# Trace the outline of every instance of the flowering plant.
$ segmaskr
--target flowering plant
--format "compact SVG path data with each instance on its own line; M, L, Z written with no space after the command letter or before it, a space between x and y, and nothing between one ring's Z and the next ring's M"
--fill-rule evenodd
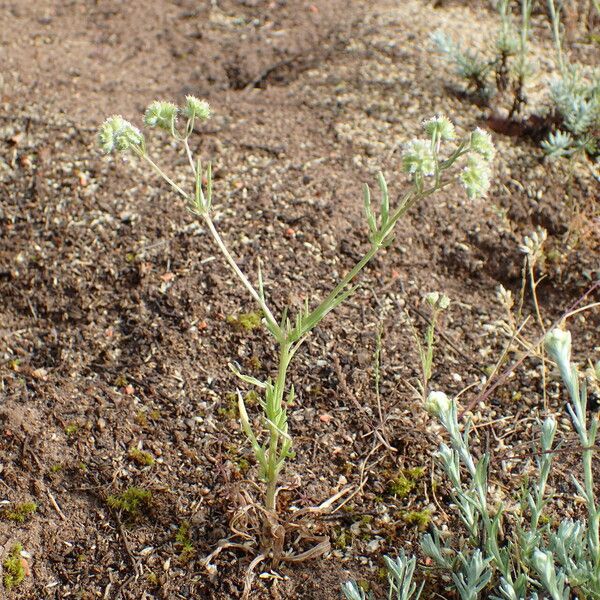
M162 101L151 102L146 111L144 120L147 127L163 129L182 145L195 183L187 190L177 184L149 155L144 137L138 129L120 116L112 116L100 127L99 140L103 152L130 152L144 161L184 199L190 211L204 221L210 234L229 266L260 308L265 326L278 348L278 369L275 377L262 380L234 371L243 382L256 386L263 392L260 402L263 417L259 426L248 413L242 394L237 392L241 426L253 450L265 488L261 552L263 556L271 556L275 562L284 559L282 552L281 527L277 513L277 487L280 475L288 459L294 456L293 439L288 426L288 408L294 400L295 389L287 384L287 374L291 363L309 334L329 313L356 291L353 281L378 252L392 243L394 230L399 219L416 203L424 200L457 179L461 180L471 198L483 195L489 188L490 163L495 152L488 134L478 129L447 149L443 143L456 139L454 127L446 117L439 116L424 122L423 127L427 138L412 141L405 146L402 164L410 179L410 187L400 200L392 205L384 176L380 172L378 179L380 198L378 213L373 208L369 186L363 189L364 207L368 228L369 249L322 301L312 308L307 301L303 309L293 317L287 309L277 318L268 300L261 271L257 271L257 285L241 270L218 231L212 218L213 184L211 165L204 169L199 159L194 159L189 143L196 122L206 121L211 113L208 103L188 95L184 107ZM464 160L466 164L462 172L455 167ZM186 120L183 126L178 123L180 116Z

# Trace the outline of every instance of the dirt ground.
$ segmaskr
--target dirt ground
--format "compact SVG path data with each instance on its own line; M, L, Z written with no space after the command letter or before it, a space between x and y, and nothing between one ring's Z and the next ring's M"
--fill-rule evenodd
M269 297L277 311L322 297L367 247L360 187L383 169L394 198L407 186L400 168L400 144L418 133L421 120L441 111L452 118L461 132L490 125L489 112L452 92L453 74L430 49L429 34L439 27L480 47L494 34L496 20L487 3L462 1L226 0L82 0L60 1L0 1L0 503L0 510L33 501L38 509L22 523L0 518L0 558L18 542L25 547L28 576L7 598L238 599L251 556L233 548L222 551L209 572L202 562L230 532L230 518L250 496L257 500L255 463L238 425L233 393L239 384L227 366L231 361L260 378L274 371L273 347L265 330L240 327L238 316L255 310L203 230L179 199L134 158L103 157L96 146L97 125L116 112L139 124L145 105L157 98L181 102L187 93L210 100L215 116L193 139L194 151L214 164L216 222L243 268L253 276L260 256ZM437 289L451 296L452 306L442 321L433 386L463 397L489 450L498 458L492 480L508 499L517 493L532 461L504 459L522 454L536 434L535 418L547 410L561 414L564 405L553 376L545 407L539 361L530 358L481 402L476 402L507 340L496 323L505 316L495 294L499 283L519 295L523 257L518 248L524 236L540 225L548 231L545 262L539 266L538 302L547 327L592 289L579 306L600 301L600 218L598 184L584 166L548 162L532 138L493 133L498 149L493 187L487 200L471 201L456 187L415 208L399 225L395 244L379 255L363 275L358 293L313 333L291 370L298 397L289 421L298 456L284 472L280 510L316 506L343 489L349 501L339 511L313 519L312 533L330 538L333 549L323 558L259 570L251 598L326 600L340 598L340 583L352 579L368 580L373 590L382 591L382 555L401 548L418 553L419 530L406 516L426 509L440 526L449 522L448 492L432 465L440 434L410 391L420 372L411 323L423 332L424 294ZM577 361L599 360L598 309L582 312L569 320ZM533 51L541 67L529 95L543 105L543 83L550 75L550 39L541 15L534 17ZM133 486L149 491L153 498L133 519L106 501ZM184 183L187 162L157 133L150 142L151 152ZM559 458L553 486L566 508L573 493L563 475L577 464L577 453ZM399 472L421 466L425 474L403 498L389 490ZM374 358L381 329L381 424L377 407ZM575 38L583 61L598 62L598 47ZM307 549L290 536L288 551ZM531 295L526 293L524 314L533 314ZM427 593L449 597L433 582ZM527 332L540 336L533 318ZM507 366L521 357L511 352Z

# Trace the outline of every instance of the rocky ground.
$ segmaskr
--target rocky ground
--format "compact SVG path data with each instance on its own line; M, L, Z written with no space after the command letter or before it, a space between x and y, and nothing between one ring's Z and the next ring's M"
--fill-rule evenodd
M1 2L0 197L0 542L5 558L17 542L24 547L25 582L5 596L18 599L63 598L239 598L252 556L237 549L224 549L207 569L204 560L230 532L232 514L257 499L255 462L238 426L235 393L239 383L226 365L232 361L259 378L273 372L275 356L267 331L250 325L256 308L235 280L202 227L178 198L134 157L102 157L95 140L98 124L115 112L140 125L143 108L156 97L181 102L187 93L208 99L215 115L193 138L193 150L215 167L215 220L243 269L254 275L260 257L269 296L277 311L321 298L367 247L361 188L383 170L394 199L408 186L400 160L402 143L418 134L422 118L447 113L462 134L478 126L492 130L498 152L492 189L486 200L471 201L455 186L414 208L398 226L396 240L364 273L358 293L313 333L291 369L298 397L289 420L297 455L284 472L281 513L318 505L342 491L330 511L307 522L312 534L330 539L331 550L322 558L279 566L260 565L251 598L337 600L341 582L360 578L380 592L382 555L401 548L418 553L419 528L452 523L447 487L433 463L440 433L414 396L420 366L413 335L427 326L423 295L442 290L453 300L442 320L432 386L460 396L493 459L493 484L505 501L515 498L532 466L528 454L540 414L564 412L556 376L533 357L511 350L498 373L523 359L509 378L487 380L508 342L500 322L507 318L495 292L500 283L518 299L522 285L522 237L543 226L548 232L544 259L537 265L537 295L544 328L573 308L600 301L598 184L585 164L551 163L521 127L499 128L497 114L455 91L460 82L431 49L429 34L439 28L482 49L495 33L498 21L486 2L415 0L323 1L41 1ZM543 14L535 14L532 47L538 66L522 120L543 110L553 51ZM579 364L598 359L600 317L596 306L568 319ZM573 492L565 475L578 465L576 451L561 455L552 484L559 514L573 510ZM150 152L181 182L189 181L186 158L153 133ZM587 41L585 24L568 32L579 60L597 62L599 44ZM146 492L135 515L115 506L114 498L134 487ZM532 315L523 332L532 341L541 335L530 291L525 291L522 316ZM26 502L36 506L21 522L9 516ZM308 546L291 535L285 548L297 554ZM448 597L434 575L426 591ZM569 424L562 418L562 434L568 447ZM408 478L408 490L393 486Z

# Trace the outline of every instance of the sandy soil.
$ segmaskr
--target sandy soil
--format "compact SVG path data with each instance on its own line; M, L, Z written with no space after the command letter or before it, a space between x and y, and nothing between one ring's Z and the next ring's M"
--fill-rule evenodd
M226 365L232 361L261 378L274 370L273 348L265 331L236 326L236 316L255 310L200 226L176 196L133 158L102 157L94 139L98 125L110 114L119 113L139 124L144 107L155 97L180 101L190 92L211 102L215 116L193 139L194 151L214 164L216 221L244 270L254 274L260 256L269 294L276 311L321 297L367 248L360 187L382 169L395 199L407 184L400 167L400 145L418 132L421 120L441 111L451 117L461 132L494 125L490 112L452 91L458 82L430 49L429 33L440 27L483 48L495 31L495 17L484 2L356 1L46 1L0 2L0 85L0 449L0 509L32 500L38 510L22 523L0 518L2 557L19 541L24 546L29 577L7 598L239 599L250 556L237 550L222 551L209 574L202 561L228 533L232 514L256 494L254 460L241 435L232 394L239 384ZM546 328L572 306L600 300L598 185L585 166L546 162L536 142L517 127L494 135L498 150L493 188L486 200L472 202L456 187L415 208L399 226L396 241L362 276L360 291L312 334L291 372L299 396L289 421L298 454L285 473L280 509L316 506L344 488L355 496L340 511L312 520L311 533L330 538L333 549L325 557L272 570L264 564L250 597L317 600L339 599L339 585L350 578L367 580L381 591L381 556L400 547L417 552L420 531L405 520L407 512L428 509L438 524L449 523L448 492L432 462L440 435L410 391L420 373L412 332L425 330L423 294L442 289L453 300L442 324L433 385L452 395L471 385L461 401L471 407L484 443L496 458L492 480L510 500L532 465L519 457L536 434L535 418L546 411L562 412L563 400L552 382L545 405L539 360L528 359L481 402L486 376L508 342L497 322L506 317L495 293L500 283L518 296L522 280L521 239L540 225L548 231L545 261L538 267L538 299ZM578 360L598 359L600 317L597 308L570 319ZM524 118L543 103L551 43L541 14L535 16L533 46L540 68ZM152 492L152 501L132 520L106 501L133 486ZM186 160L155 135L151 149L182 183L188 180ZM577 454L561 456L552 484L562 496L556 510L566 511L573 493L564 476L577 462ZM404 498L390 493L390 484L403 469L425 467L425 474ZM374 381L376 344L381 328L381 407L386 422L380 422ZM574 33L578 53L592 65L599 47L584 44ZM132 447L150 453L153 465L134 459ZM178 535L186 526L192 550L186 553ZM533 318L525 331L534 339L541 333ZM523 313L534 314L531 293L526 293ZM427 594L445 594L433 576ZM290 536L289 552L306 549ZM506 367L522 358L510 352Z

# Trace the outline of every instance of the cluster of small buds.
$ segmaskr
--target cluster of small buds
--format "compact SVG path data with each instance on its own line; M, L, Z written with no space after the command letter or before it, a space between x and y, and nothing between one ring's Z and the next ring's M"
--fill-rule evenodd
M439 171L447 168L459 157L468 153L467 163L460 176L469 198L473 199L485 195L489 189L491 172L490 164L494 157L496 152L490 135L478 127L470 134L467 145L460 146L457 152L447 161L439 162L438 155L442 141L450 141L456 138L455 127L448 118L441 114L430 119L423 121L422 126L425 132L429 135L429 139L416 139L409 142L405 145L402 157L402 166L404 171L414 176L416 181L423 177L437 175Z
M431 292L425 295L425 300L433 310L444 310L448 308L450 304L450 298L443 293L439 292Z
M474 199L485 195L489 189L490 185L490 177L491 173L490 169L489 162L476 153L468 157L466 166L461 174L461 179L469 198Z
M544 341L544 344L549 356L561 367L568 368L571 358L571 332L555 328L546 334Z
M425 402L425 410L431 415L437 417L447 414L450 410L452 405L452 401L444 392L438 391L431 391L429 394Z
M164 101L153 101L148 107L145 112L144 119L144 123L150 127L158 127L172 132L174 129L177 117L178 109L176 105L170 102Z
M492 161L495 155L496 151L489 133L477 127L472 133L470 139L470 149L483 157L487 162Z
M422 125L426 133L433 139L448 140L452 140L456 137L454 125L452 123L448 118L442 115L439 115L430 119L423 121Z
M531 260L535 261L542 256L542 247L547 238L547 231L539 226L534 232L524 237L523 244L519 246L520 251L524 254L528 256Z
M188 120L186 137L192 132L194 119L207 120L211 115L210 106L205 100L201 100L193 96L187 96L185 106L181 108L168 101L153 101L147 108L144 114L144 122L146 126L153 128L157 127L169 131L173 136L179 137L175 129L177 117L181 112ZM98 138L101 149L107 154L116 151L120 152L132 149L145 153L144 136L136 127L119 115L114 115L106 120L100 128Z
M481 197L485 195L489 189L491 172L490 164L494 157L496 152L490 135L479 127L471 133L469 144L469 149L472 153L467 157L467 164L461 175L461 179L470 199Z
M199 118L199 119L204 121L209 119L211 115L210 105L205 100L201 100L193 96L188 95L186 98L186 104L183 110L185 116L189 119Z
M406 144L404 153L402 158L403 170L413 175L428 176L435 174L436 164L436 159L431 146L431 141L426 139L417 139L411 141Z
M98 137L101 148L107 154L114 151L121 152L134 148L142 151L144 144L144 136L136 127L119 115L115 115L108 118L102 125L99 131Z

